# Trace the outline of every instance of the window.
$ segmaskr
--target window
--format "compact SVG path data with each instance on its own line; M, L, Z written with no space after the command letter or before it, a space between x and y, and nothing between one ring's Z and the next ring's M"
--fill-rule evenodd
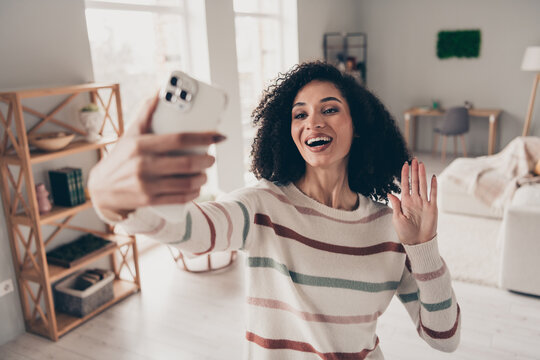
M245 168L249 170L251 146L256 130L251 124L251 113L258 103L262 94L263 89L281 72L285 72L298 61L298 52L296 22L296 1L288 0L234 0L236 35L239 81L244 140ZM246 184L252 184L255 180L252 174L247 171L245 177ZM285 33L289 39L285 39Z
M174 69L179 69L190 72L190 60L182 54L188 54L187 27L184 4L184 0L134 0L90 1L86 0L86 17L91 50L95 81L99 82L103 81L119 83L121 88L122 104L125 122L129 123L135 116L141 103L147 98L154 95L170 71Z

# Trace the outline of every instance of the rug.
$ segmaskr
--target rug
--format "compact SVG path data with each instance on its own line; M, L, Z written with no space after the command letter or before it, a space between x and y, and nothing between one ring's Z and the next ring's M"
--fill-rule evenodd
M439 250L446 263L451 275L452 279L472 283L494 287L498 287L498 273L500 265L501 248L499 238L499 234L501 227L501 220L439 212L438 233Z

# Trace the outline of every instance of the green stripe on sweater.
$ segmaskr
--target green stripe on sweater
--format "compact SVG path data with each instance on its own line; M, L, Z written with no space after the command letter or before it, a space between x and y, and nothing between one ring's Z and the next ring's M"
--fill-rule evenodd
M261 267L272 268L291 278L293 282L304 285L326 287L339 288L370 292L378 292L397 289L399 282L397 281L390 281L382 283L375 283L351 280L345 279L313 276L299 273L290 270L283 264L277 262L271 258L263 257L250 257L248 260L248 267Z
M428 311L431 312L443 310L451 307L452 303L452 297L446 300L439 303L428 303L420 302L423 307ZM403 294L397 294L402 303L406 303L419 300L418 291L413 293Z
M422 306L428 311L431 312L443 310L449 308L452 304L452 298L450 298L442 302L430 304L431 303L425 303L421 302Z
M407 303L413 301L417 301L418 299L418 293L416 292L412 293L404 294L398 294L398 296L402 303Z
M244 217L243 240L241 249L244 249L248 233L249 233L250 224L249 219L249 214L247 209L245 205L238 201L235 202L240 206Z
M179 244L189 240L191 238L192 230L192 218L190 212L188 211L187 213L185 223L186 221L186 228L185 233L182 239L178 241L166 243L169 244Z

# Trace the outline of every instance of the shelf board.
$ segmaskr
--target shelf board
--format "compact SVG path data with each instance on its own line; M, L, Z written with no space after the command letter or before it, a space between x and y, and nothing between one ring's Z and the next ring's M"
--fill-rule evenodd
M130 281L122 280L113 280L113 291L114 295L113 299L98 308L89 314L81 318L75 317L64 313L58 312L56 314L56 318L58 333L60 337L69 331L80 325L94 316L108 308L110 306L122 300L128 296L140 290L137 285L137 284ZM48 331L41 320L40 318L38 321L30 326L30 331L46 337L49 337Z
M107 137L93 143L82 140L78 140L71 143L66 147L60 150L52 152L36 151L30 151L30 163L35 164L70 155L86 151L99 149L104 147L117 141L117 137ZM4 160L7 164L14 165L21 165L23 160L16 155L12 154L4 156Z
M55 221L63 219L67 217L78 213L92 207L91 200L87 200L85 203L71 207L53 206L50 212L40 215L39 221L40 225L46 225ZM25 213L20 213L12 217L12 222L15 224L19 224L29 226L31 227L32 221Z
M16 93L21 99L26 98L55 95L79 93L102 89L107 88L113 88L117 85L114 83L86 83L88 84L74 85L58 86L54 87L42 88L19 89L1 90L0 93L0 97L4 97L8 95Z
M98 252L94 255L89 257L84 261L72 267L68 268L51 264L48 264L48 269L49 275L48 282L52 283L57 281L85 267L89 264L116 251L120 247L129 244L135 241L134 238L126 235L112 234L104 234L100 235L105 239L116 242L116 245L104 251ZM40 276L34 267L21 270L21 275L24 279L35 282L40 282Z

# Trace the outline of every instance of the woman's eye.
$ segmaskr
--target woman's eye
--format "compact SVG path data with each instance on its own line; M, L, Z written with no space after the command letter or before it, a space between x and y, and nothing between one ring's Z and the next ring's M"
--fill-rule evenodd
M323 114L327 114L334 113L338 112L338 109L334 108L330 108L323 110Z
M308 115L304 113L300 113L295 115L294 114L294 119L302 119L306 117Z

